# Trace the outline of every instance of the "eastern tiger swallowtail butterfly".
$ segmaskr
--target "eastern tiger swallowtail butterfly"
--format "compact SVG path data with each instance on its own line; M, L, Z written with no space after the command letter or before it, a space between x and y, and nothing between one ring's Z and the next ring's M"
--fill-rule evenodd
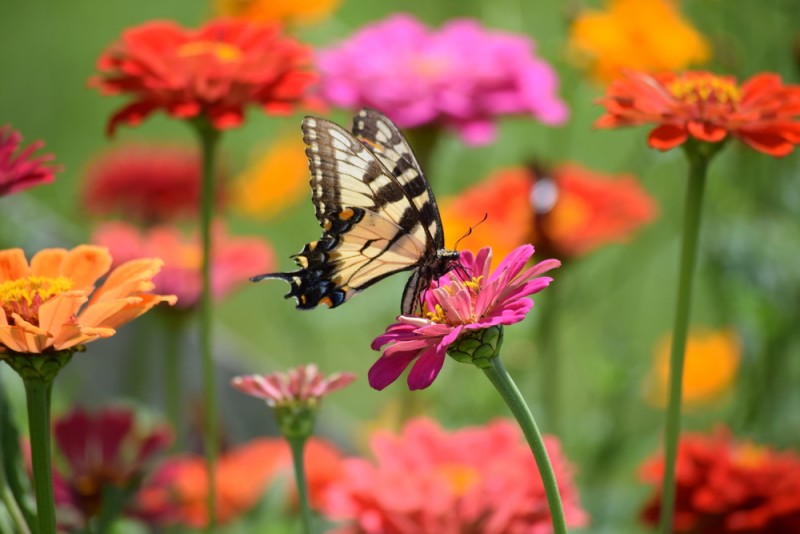
M459 257L458 251L445 250L442 224L434 195L409 145L397 127L385 116L373 110L363 109L354 116L352 133L325 119L307 116L301 125L311 174L312 201L324 235L318 240L307 244L293 259L300 269L292 272L269 273L254 277L253 281L281 278L292 285L287 297L297 298L297 308L310 309L321 303L331 307L338 306L360 291L396 272L414 270L403 291L401 314L414 315L421 306L421 295L431 282L451 269Z

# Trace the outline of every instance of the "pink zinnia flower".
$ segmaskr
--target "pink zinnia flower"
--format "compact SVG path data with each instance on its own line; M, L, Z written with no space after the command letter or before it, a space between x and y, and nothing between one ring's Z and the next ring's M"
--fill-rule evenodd
M105 151L92 160L85 173L85 182L82 194L84 210L88 213L95 216L115 215L147 225L151 225L196 216L200 202L201 182L200 155L195 147L160 143L130 143L120 145ZM216 178L216 204L221 205L224 172L218 172Z
M321 75L321 96L332 104L352 109L369 106L385 113L400 127L413 127L439 123L455 128L466 143L475 145L489 143L495 135L494 118L500 115L528 114L547 124L562 124L567 118L567 108L556 94L558 80L552 67L533 53L534 43L525 36L483 29L477 21L464 19L450 21L438 31L431 30L410 15L399 14L364 28L340 45L319 52L318 64Z
M65 462L58 462L53 474L55 499L64 519L76 521L83 528L91 518L99 514L103 505L103 494L111 487L126 491L136 487L147 472L154 457L165 451L172 441L172 433L166 425L145 427L136 421L135 414L130 408L108 408L92 413L79 408L55 420L53 427L56 451Z
M22 151L18 152L22 138L20 134L8 125L3 125L0 129L0 197L22 191L43 183L51 183L54 179L54 174L62 169L59 165L45 165L54 159L53 154L44 154L34 157L35 152L44 146L43 141L35 141Z
M417 360L408 376L409 389L421 389L429 386L441 370L447 350L464 334L502 325L509 325L522 321L534 304L528 297L548 287L553 278L538 276L559 266L560 262L551 258L522 271L534 252L533 245L523 245L513 250L491 273L491 248L482 248L475 257L469 250L462 253L459 267L439 279L426 293L424 299L424 317L399 316L396 323L388 327L385 333L377 337L371 345L375 351L388 344L379 359L369 371L369 384L376 389L383 389L395 380L413 360Z
M317 366L313 364L297 366L285 373L279 372L263 375L238 376L233 378L231 383L237 389L244 393L264 400L270 406L275 406L297 404L309 406L317 405L323 397L332 392L347 386L355 380L355 375L351 373L334 373L326 377L318 371Z
M467 428L453 432L442 430L435 421L419 417L409 422L398 437L382 432L372 436L370 445L376 460L354 458L344 459L344 475L332 484L325 496L323 512L329 519L349 521L335 532L339 534L452 534L472 532L486 534L522 533L547 534L552 532L548 505L535 461L515 424L511 421L497 420L485 426ZM544 440L558 480L568 526L575 528L588 524L588 516L580 506L577 491L572 481L572 468L562 454L557 438L548 436Z
M153 256L161 258L164 262L162 270L153 280L157 288L178 296L177 308L188 309L198 305L201 288L201 265L202 251L199 236L185 236L178 228L167 226L157 226L145 231L123 222L110 222L100 225L94 233L92 241L109 248L116 264L137 258ZM213 229L214 235L211 262L211 290L215 299L221 299L254 274L274 266L274 253L268 242L256 237L237 237L228 235L223 224L216 224Z

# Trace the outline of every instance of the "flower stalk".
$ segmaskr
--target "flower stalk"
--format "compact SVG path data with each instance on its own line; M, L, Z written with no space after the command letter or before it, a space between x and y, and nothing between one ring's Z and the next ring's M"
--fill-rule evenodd
M45 377L31 377L23 379L26 395L31 447L31 455L34 486L37 508L38 534L56 534L56 520L52 476L50 414L51 395L53 379Z
M309 502L307 482L306 480L304 462L304 453L307 437L298 437L287 437L292 452L294 472L298 494L304 534L312 534L312 516Z
M678 291L671 346L664 448L665 460L661 500L660 533L671 534L675 496L675 467L681 423L682 386L685 350L687 338L693 282L702 212L702 205L708 165L711 158L721 146L697 142L690 142L685 145L685 151L689 164L689 178L686 195L679 274Z
M211 286L211 258L212 238L211 225L213 213L214 193L214 172L217 147L221 135L204 117L193 121L201 149L202 183L200 214L202 252L200 310L200 344L203 372L204 394L204 417L205 453L209 484L207 503L208 520L207 525L207 532L214 532L216 525L216 484L215 469L218 453L217 430L217 407L212 348L212 322L213 304Z

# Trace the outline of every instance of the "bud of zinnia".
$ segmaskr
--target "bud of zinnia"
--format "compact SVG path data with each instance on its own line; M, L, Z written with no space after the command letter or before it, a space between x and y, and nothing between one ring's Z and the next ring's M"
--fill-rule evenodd
M503 329L502 325L496 325L485 329L477 330L468 330L461 334L454 344L449 347L448 352L449 356L462 363L470 363L482 369L491 367L491 360L499 355L500 348L503 340Z

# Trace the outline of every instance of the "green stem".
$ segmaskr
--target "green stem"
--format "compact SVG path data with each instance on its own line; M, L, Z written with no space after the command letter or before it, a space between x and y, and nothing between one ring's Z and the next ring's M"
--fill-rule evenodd
M37 506L38 534L56 534L56 522L52 476L51 451L50 406L52 386L53 381L41 378L23 378L26 393L34 487Z
M217 408L212 349L212 319L213 303L211 289L211 262L212 242L211 231L214 201L214 176L216 149L221 135L203 118L195 123L201 147L202 181L201 214L202 264L201 270L200 323L200 344L203 370L205 454L209 485L207 500L207 509L208 519L206 532L214 532L216 527L216 483L215 468L218 454L217 431Z
M8 513L16 530L14 530L20 534L30 534L30 530L23 514L9 486L8 486L4 480L0 489L0 498L5 506Z
M702 203L708 165L710 156L701 152L696 146L693 151L687 144L687 155L690 167L685 206L679 277L677 301L672 338L669 376L669 396L666 414L665 443L665 465L662 486L660 521L660 533L671 534L675 496L675 467L680 427L684 355L688 329L694 270L695 270L697 247L702 211Z
M289 438L288 440L292 451L294 470L299 499L301 516L303 524L304 534L312 534L311 523L311 513L304 467L304 451L306 438Z
M499 357L493 357L490 361L492 366L482 369L486 375L498 391L518 422L528 442L536 462L545 491L551 515L551 519L555 534L563 534L567 533L565 517L556 479L544 442L531 412L515 383L503 365Z

